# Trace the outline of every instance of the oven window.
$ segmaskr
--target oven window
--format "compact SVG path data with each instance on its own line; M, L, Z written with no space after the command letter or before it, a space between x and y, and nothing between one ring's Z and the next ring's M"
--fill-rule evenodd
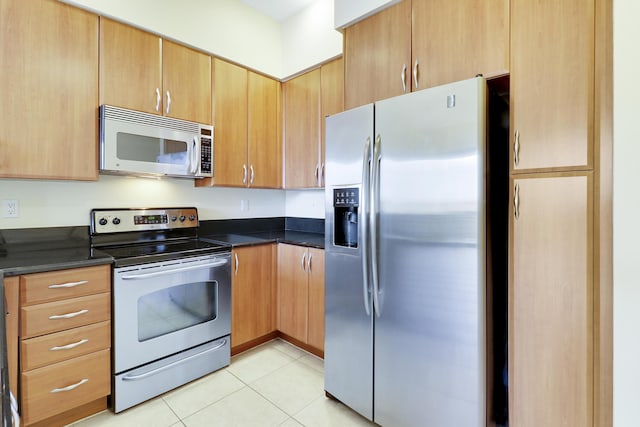
M180 285L160 290L143 296L138 299L138 341L142 342L196 325L216 319L217 314L218 281L207 281Z
M154 163L173 164L181 165L188 164L187 155L187 142L181 141L150 137L119 132L117 136L117 156L119 159Z

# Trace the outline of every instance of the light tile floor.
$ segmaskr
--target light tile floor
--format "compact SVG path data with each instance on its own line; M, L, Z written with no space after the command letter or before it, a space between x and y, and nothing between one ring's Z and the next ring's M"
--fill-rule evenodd
M374 426L367 420L343 405L325 397L323 383L323 361L316 357L284 341L277 339L232 358L230 366L116 415L108 410L72 424L77 427L102 427L107 426L128 427L171 427L238 426L331 427Z

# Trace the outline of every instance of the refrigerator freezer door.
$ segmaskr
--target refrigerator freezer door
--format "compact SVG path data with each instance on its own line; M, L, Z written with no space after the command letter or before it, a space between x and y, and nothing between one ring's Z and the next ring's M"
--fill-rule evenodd
M383 426L403 427L447 425L458 426L485 426L484 252L484 189L485 81L479 78L429 89L376 103L375 112L376 135L380 135L380 184L378 189L380 210L376 216L378 229L379 317L375 317L374 400L374 421Z
M360 204L357 221L359 225L367 224L365 220L367 186L362 186L364 156L366 144L371 143L373 128L373 105L368 105L327 118L325 202L326 211L325 226L325 390L339 400L369 419L373 418L373 328L368 284L364 280L363 266L368 267L367 246L362 239L367 233L366 229L360 228L357 247L336 246L334 238L335 220L333 202L333 189L353 187L360 189Z

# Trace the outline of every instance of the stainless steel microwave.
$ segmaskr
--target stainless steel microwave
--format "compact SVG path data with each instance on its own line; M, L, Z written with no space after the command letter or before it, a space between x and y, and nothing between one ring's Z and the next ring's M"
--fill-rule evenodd
M169 176L187 178L196 178L213 177L213 156L214 130L213 126L140 112L102 104L99 109L100 123L100 173L145 176Z

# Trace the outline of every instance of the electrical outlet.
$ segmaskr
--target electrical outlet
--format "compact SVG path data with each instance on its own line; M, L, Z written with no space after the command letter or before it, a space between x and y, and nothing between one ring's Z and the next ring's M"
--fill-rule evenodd
M19 218L19 201L14 199L3 199L3 218Z

